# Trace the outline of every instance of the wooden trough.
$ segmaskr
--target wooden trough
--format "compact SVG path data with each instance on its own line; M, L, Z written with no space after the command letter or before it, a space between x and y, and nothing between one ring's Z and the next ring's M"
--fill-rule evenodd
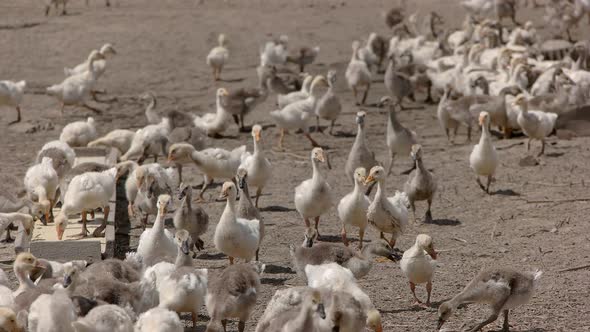
M29 250L36 256L46 259L59 261L84 259L90 261L96 261L106 258L114 257L116 252L115 229L116 214L125 211L124 215L119 216L128 224L128 220L126 204L122 207L117 208L117 200L122 194L125 201L124 185L125 179L121 177L110 201L110 212L107 218L107 227L105 231L105 237L97 238L91 236L81 239L75 239L74 235L81 233L80 215L74 216L70 219L62 241L58 241L54 223L44 226L41 222L37 222L30 242L23 236L17 236L17 244L18 250ZM75 165L87 162L101 163L110 166L114 166L117 159L117 151L113 149L93 148L75 148L76 156ZM87 224L90 235L100 225L104 217L102 212L95 212L95 218L91 220L90 213ZM53 211L54 216L59 215L60 209L56 207ZM123 230L128 234L128 228Z

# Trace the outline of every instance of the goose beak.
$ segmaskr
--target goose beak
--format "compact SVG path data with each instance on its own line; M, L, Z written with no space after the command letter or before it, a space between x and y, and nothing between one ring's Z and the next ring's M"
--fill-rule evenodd
M56 228L57 236L58 240L62 240L64 234L64 230L62 230L59 226L57 227Z
M430 256L432 259L436 260L438 255L438 254L433 248L429 248L427 251L427 252Z
M380 325L375 328L375 332L383 332L383 328L382 325Z
M171 163L175 160L175 157L171 154L170 154L167 159L168 162Z
M259 131L258 130L255 134L255 141L258 142L261 140L261 135Z
M319 315L322 319L325 319L326 317L324 305L323 303L319 303L317 309L317 311Z
M484 125L484 121L485 117L480 115L479 118L479 125L482 126Z
M394 249L387 258L392 261L395 262L397 262L401 260L402 256Z
M70 285L71 285L72 281L71 276L64 276L63 281L63 287L66 288Z
M371 175L370 175L366 177L364 181L364 184L367 185L372 183L375 182L375 178Z
M32 228L30 227L26 227L24 230L27 236L30 236L32 232Z
M446 321L441 318L439 318L438 321L437 326L437 330L440 330L445 322Z
M188 255L189 253L189 246L188 241L182 241L181 248L181 249L183 253L183 254Z
M227 199L228 195L227 191L222 191L219 196L218 198L219 200L226 199Z

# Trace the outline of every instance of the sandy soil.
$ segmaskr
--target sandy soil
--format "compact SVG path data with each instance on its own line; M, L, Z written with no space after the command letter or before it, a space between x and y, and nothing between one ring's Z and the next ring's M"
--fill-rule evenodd
M96 118L101 134L115 128L138 128L145 125L144 109L136 97L146 90L154 90L160 99L160 111L176 109L200 113L213 110L215 90L221 86L231 88L255 86L258 47L264 40L282 33L289 34L292 45L319 44L323 48L317 63L308 69L313 73L325 73L328 68L338 68L342 76L350 54L350 42L374 31L389 35L379 13L390 1L359 0L337 1L308 1L230 0L231 4L209 0L201 7L188 0L147 1L139 0L116 1L111 9L104 8L102 1L91 1L90 8L75 0L69 8L69 15L43 17L41 4L33 1L5 0L0 5L0 78L5 79L27 79L30 87L23 106L24 124L7 127L15 115L11 109L3 109L0 121L0 167L2 173L22 178L38 150L45 142L57 138L64 124L92 115ZM407 283L396 264L376 264L369 276L359 282L383 314L385 331L424 331L436 329L436 305L457 293L484 266L513 266L525 270L542 269L545 273L539 290L530 304L515 311L512 317L513 331L588 331L590 327L590 269L562 273L558 270L589 263L588 218L590 207L586 201L555 203L556 199L587 198L590 150L588 137L566 141L552 137L538 167L520 167L519 160L526 154L522 138L496 141L502 161L493 186L494 195L485 195L476 184L467 162L472 145L460 137L457 145L449 145L436 120L435 106L417 104L414 110L400 113L401 121L418 132L423 145L425 162L438 178L439 192L433 204L434 223L414 225L398 241L398 248L407 249L419 233L431 234L441 255L433 290L434 309L424 310L414 307ZM288 245L301 242L304 224L293 207L294 186L311 175L308 141L299 136L289 135L285 145L301 158L279 153L268 153L276 172L260 203L268 232L260 255L267 266L257 307L246 329L251 332L275 290L302 283L290 268ZM41 93L45 87L63 79L62 68L80 63L90 51L106 42L113 42L119 54L109 62L108 71L98 84L115 100L97 105L106 111L99 116L80 108L69 108L62 117L57 101ZM336 129L338 136L313 134L317 140L328 147L333 169L323 171L334 188L337 200L352 189L343 175L343 166L353 140L355 107L350 93L340 78L337 91L343 99L344 110ZM205 239L206 249L196 262L196 266L212 268L212 276L229 262L213 249L212 232L225 204L212 201L217 194L216 188L209 192L211 202L203 205L213 222ZM228 82L212 83L204 59L220 31L227 34L231 44L231 61L222 75ZM366 107L368 138L380 161L386 161L385 130L386 117L381 109ZM410 9L436 10L453 26L459 26L464 14L455 1L411 1ZM454 329L484 318L487 313L485 307L473 305L457 311L446 327ZM321 222L321 229L329 241L338 241L340 224L334 208ZM388 179L387 191L401 190L407 177L399 174L411 161L403 158L396 161L395 174ZM268 126L272 124L267 113L274 109L274 98L270 98L246 120ZM250 136L238 132L234 125L228 134L237 138L212 141L214 145L228 148L251 143ZM527 9L518 16L520 20L533 18L542 30L541 11ZM278 131L272 126L263 133L267 150L276 143ZM376 83L369 96L369 102L374 103L385 94L383 83ZM187 172L190 184L199 185L202 177L191 166ZM7 263L13 258L11 246L1 244L2 260ZM201 317L198 330L203 332L207 317ZM425 204L418 203L418 215L424 215ZM379 235L372 229L365 238L374 239ZM229 330L237 331L237 323L230 323ZM29 128L42 128L33 133L24 133ZM425 297L425 289L419 288L419 297ZM585 19L579 30L589 28ZM500 324L491 324L490 329L500 329ZM532 200L547 200L547 203L531 203Z

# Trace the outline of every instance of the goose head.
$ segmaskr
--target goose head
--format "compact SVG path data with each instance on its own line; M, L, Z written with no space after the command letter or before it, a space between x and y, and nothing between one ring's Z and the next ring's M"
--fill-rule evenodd
M400 261L401 257L398 252L395 251L386 240L380 239L374 242L367 246L372 254L379 256L384 257L394 262Z
M90 62L98 60L103 59L106 57L97 50L93 50L90 54L88 58L89 63Z
M337 71L335 70L329 70L326 76L327 78L327 80L330 86L334 86L336 82L337 78Z
M367 313L367 326L372 330L376 332L382 332L383 330L382 321L381 316L378 310L374 309L370 309Z
M33 254L26 252L21 252L16 258L14 262L14 267L15 271L18 270L26 273L30 273L34 269L43 269L45 268L38 260Z
M10 308L6 307L0 307L0 326L2 329L2 331L6 331L10 332L17 331L24 331L18 322L16 313Z
M49 221L51 206L51 204L49 200L45 199L44 200L40 200L38 203L41 208L43 212L42 212L45 217L45 221Z
M117 53L112 44L108 43L102 46L99 52L104 56L109 55L116 55Z
M117 180L122 176L129 173L131 171L136 167L139 165L134 161L123 161L118 163L114 166L117 168L117 173L116 178Z
M218 42L219 46L226 46L227 44L227 39L225 34L220 34L218 37Z
M78 279L78 277L81 271L80 270L77 265L71 264L64 264L62 286L65 288L67 288Z
M260 142L261 138L262 128L260 125L256 124L252 127L252 131L251 134L254 139L256 142Z
M364 127L364 123L366 115L366 112L362 111L358 111L356 115L356 122L358 126Z
M243 191L246 186L247 176L247 171L245 168L241 167L239 167L236 174L236 178L239 188Z
M318 235L316 230L312 227L307 227L304 234L304 240L302 246L303 247L311 248L312 247L314 242Z
M166 194L165 194L158 196L157 205L158 210L161 214L165 214L170 206L171 202L171 196Z
M168 162L175 162L180 161L184 159L190 159L190 157L193 151L194 151L194 147L187 143L176 143L171 146L168 153Z
M223 184L219 198L220 199L226 199L231 202L235 201L237 194L237 190L235 184L232 182L228 181Z
M62 240L64 232L67 227L68 223L68 219L66 214L62 213L61 213L54 219L56 230L56 232L58 240Z
M433 242L432 238L428 235L424 234L419 234L416 238L416 240L415 245L419 248L427 252L433 259L437 259L437 253L434 249Z
M356 53L360 47L360 42L357 40L356 40L352 42L352 47L353 53Z
M353 174L353 175L355 183L358 183L359 185L363 185L366 177L366 169L362 167L360 167L356 169L355 170Z
M365 186L375 182L380 182L384 181L386 177L386 173L383 167L381 166L374 166L370 171L364 182Z
M174 241L181 250L184 255L188 255L190 251L190 244L189 246L191 239L190 234L185 230L180 230L175 233Z
M192 189L190 185L187 185L183 183L181 183L179 187L180 189L178 196L178 200L181 201L190 196Z
M526 106L528 102L526 96L523 94L519 94L512 103L512 105L516 107L523 108L524 110L524 106Z
M439 318L438 319L437 330L440 330L443 325L450 317L453 311L453 307L447 302L443 302L439 307L438 310L438 314Z
M482 127L488 127L490 122L490 117L488 112L480 112L479 119L479 125Z
M325 77L321 75L318 75L312 80L310 88L310 95L314 96L317 95L318 90L317 89L318 86L328 86L328 83Z
M39 203L34 203L31 205L30 212L29 210L31 217L32 215L33 219L37 219L44 215L45 211L45 208Z
M313 307L317 308L315 310L317 314L318 314L320 318L325 319L326 317L325 308L322 299L320 291L316 289L315 289L311 292L309 300L313 309Z
M153 102L155 105L156 101L156 97L154 92L150 91L147 91L145 92L139 96L139 99L142 100Z
M218 100L219 100L224 97L226 97L230 94L229 93L226 88L218 88L217 91L216 96Z
M413 144L415 145L412 145L410 155L413 160L416 161L420 160L422 157L422 149L421 145L417 144Z
M21 222L23 226L23 228L27 236L31 235L34 229L34 223L35 219L33 216L25 214L21 220Z
M322 148L320 147L315 147L314 149L313 147L311 154L311 158L313 162L326 162L325 154Z

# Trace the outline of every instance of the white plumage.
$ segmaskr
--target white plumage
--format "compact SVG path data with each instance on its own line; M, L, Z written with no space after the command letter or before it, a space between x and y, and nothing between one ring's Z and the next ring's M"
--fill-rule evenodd
M170 118L163 118L159 124L149 125L135 132L131 145L125 154L121 158L123 161L144 155L152 155L157 156L161 152L165 154L165 146L168 141L168 136L172 129Z
M135 325L134 332L184 332L184 327L176 313L162 308L153 308L141 315Z
M173 234L168 230L164 228L164 218L169 204L172 198L168 195L160 195L157 202L158 212L156 219L151 229L147 229L141 234L137 250L137 253L146 268L162 261L174 262L177 252L177 245L175 244Z
M97 137L95 122L94 118L88 117L86 121L78 121L67 124L62 130L59 140L66 143L71 147L82 147L86 145Z
M17 111L17 119L10 124L15 123L20 121L21 119L20 105L21 105L24 93L27 83L23 80L16 82L4 80L5 81L0 81L0 107L5 106L9 106L14 107Z
M94 61L93 66L95 73L97 79L103 75L106 70L107 66L106 59L107 55L114 55L117 53L111 43L107 43L102 46L99 53L105 58ZM87 60L79 64L73 68L64 68L64 73L66 77L82 74L88 71L89 67L89 58Z
M130 130L124 129L116 129L103 136L95 139L89 142L87 146L90 147L97 147L101 146L106 147L112 147L118 149L121 155L126 153L129 149L131 145L133 139L135 135L135 132Z
M55 198L58 185L58 176L52 165L52 158L44 157L41 163L34 165L28 169L24 179L24 185L30 200L38 202L42 205L46 218L49 218L49 211Z
M206 59L206 63L213 69L213 75L215 80L218 80L221 72L223 68L229 57L229 52L226 46L226 37L224 34L220 34L218 38L218 46L214 47L208 54Z

